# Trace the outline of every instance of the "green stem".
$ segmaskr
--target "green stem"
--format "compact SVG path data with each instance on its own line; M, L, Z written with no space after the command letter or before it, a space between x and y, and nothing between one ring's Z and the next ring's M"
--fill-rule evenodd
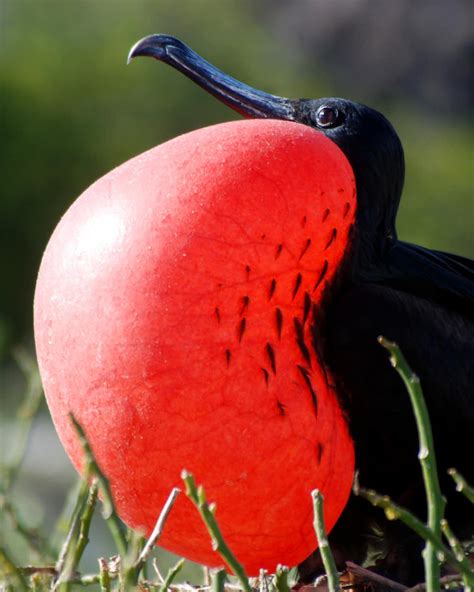
M474 503L474 487L470 486L461 474L456 470L456 469L452 468L448 470L448 474L452 477L456 484L456 490L464 494L467 499L472 503Z
M279 592L290 592L290 588L288 582L289 567L278 564L276 570L275 575L273 579L272 585L273 589Z
M100 583L100 575L98 574L90 574L82 576L80 578L72 580L72 583L76 585L80 585L85 587L93 585Z
M470 584L474 584L474 574L471 569L467 569L463 564L459 562L454 554L442 543L441 538L436 536L434 532L426 525L407 510L399 506L395 503L387 496L382 496L374 491L356 487L355 493L366 499L375 506L382 508L389 520L399 519L422 538L430 542L439 558L446 561L459 573L464 577L467 577Z
M53 529L52 540L52 544L54 551L54 555L57 556L60 554L63 544L63 540L67 537L71 524L71 516L74 516L76 509L78 499L81 497L82 492L86 492L87 488L87 485L82 478L78 478L68 493L66 501L57 520Z
M61 549L56 565L56 570L57 576L54 588L61 586L63 590L68 590L68 584L66 584L67 576L65 573L70 562L70 557L73 555L75 546L77 542L80 521L83 509L87 501L88 493L88 484L86 480L81 480L76 502L70 520L68 532Z
M428 526L436 538L441 539L441 521L443 517L446 503L441 491L439 483L432 432L427 408L418 376L412 372L406 360L397 345L383 337L379 337L379 342L390 354L390 361L401 377L408 391L415 416L420 445L418 457L420 461L426 493L428 514ZM426 587L428 592L437 592L441 589L440 582L440 565L435 548L431 542L427 540L423 553L425 568Z
M177 575L181 570L186 560L182 559L176 563L176 565L170 568L164 580L163 584L159 587L159 592L166 592L174 580Z
M116 512L109 483L96 461L89 443L82 427L72 414L69 414L70 419L77 434L84 453L84 459L86 467L86 473L93 475L97 478L102 496L103 508L103 516L106 521L115 543L119 554L124 558L127 552L127 543L121 522Z
M251 592L251 587L245 570L231 551L224 539L215 518L215 505L209 505L206 500L204 491L202 487L197 488L192 475L183 469L181 476L186 485L186 494L196 506L212 539L212 547L221 557L238 579L246 592Z
M76 548L75 549L71 568L75 570L79 564L80 560L89 541L89 531L98 496L98 488L97 483L94 479L89 489L88 496L84 510L84 511L80 519L79 536Z
M141 571L145 564L138 561L138 559L145 545L145 540L141 533L134 531L129 531L127 555L121 559L120 570L121 588L125 591L135 589L138 583Z
M24 566L18 568L21 573L25 576L41 575L45 576L52 577L56 575L56 570L55 566Z
M40 574L35 574L31 576L30 580L31 586L30 585L31 592L43 592L49 589L49 588L46 584L42 575Z
M324 522L324 508L323 510L324 499L320 491L316 489L312 491L312 495L314 511L314 527L318 541L318 546L326 573L328 582L328 588L329 592L338 592L340 588L339 578L336 565L330 548Z
M41 382L37 366L34 360L24 348L17 348L14 352L14 357L26 380L26 393L22 403L17 412L17 420L16 424L18 428L16 439L13 443L11 458L3 469L1 488L3 492L9 491L13 485L25 455L31 430L32 423L38 411L43 398L43 394Z
M460 542L450 528L446 519L443 519L441 523L441 529L453 552L456 558L464 567L468 571L472 571L471 565ZM473 592L473 586L474 582L463 576L464 588L464 592Z
M218 569L212 574L211 581L211 592L224 592L225 588L225 584L227 577L225 569Z
M108 563L106 559L100 557L99 562L100 573L99 578L100 588L101 592L110 592L111 588L111 581L108 567Z

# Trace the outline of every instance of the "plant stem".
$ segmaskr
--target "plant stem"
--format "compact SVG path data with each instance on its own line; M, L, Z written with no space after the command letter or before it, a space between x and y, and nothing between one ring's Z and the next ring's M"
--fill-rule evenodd
M24 348L17 348L14 352L14 357L24 376L27 382L25 397L17 412L17 420L16 424L18 428L17 436L13 443L12 450L13 450L12 457L2 468L2 477L1 490L5 493L10 490L15 480L25 455L33 421L39 409L43 396L41 381L36 363Z
M76 501L70 520L68 532L61 549L56 565L56 571L57 575L54 587L55 588L64 583L67 578L63 576L63 572L67 571L67 566L74 551L74 547L77 542L80 520L82 512L87 500L88 494L88 484L86 480L82 479L80 485Z
M163 584L159 587L159 592L166 592L176 576L182 568L186 560L182 559L176 563L176 565L170 568L164 580Z
M246 573L244 568L238 561L228 546L224 539L214 516L215 510L215 505L210 506L206 500L204 491L202 487L197 488L192 475L183 469L181 476L186 485L186 494L196 506L207 528L212 540L213 549L219 554L235 575L239 580L243 588L247 592L251 592L251 587Z
M6 584L11 583L16 585L15 590L22 591L28 591L28 587L25 579L19 568L15 565L14 561L10 558L6 550L0 547L0 569L1 573L5 576L6 581L4 583Z
M155 557L152 561L152 565L155 572L157 576L160 583L161 585L164 581L164 579L160 571L156 558Z
M465 567L466 571L472 571L470 562L466 556L463 548L460 542L451 530L448 523L446 519L442 519L441 526L442 531L452 550L457 560ZM464 588L464 592L473 592L473 588L474 582L463 576Z
M211 581L211 592L224 592L225 588L225 584L227 577L225 569L218 569L212 574Z
M53 531L52 538L52 543L54 551L54 555L58 556L63 545L62 541L66 538L70 529L71 521L71 516L75 514L78 499L81 497L81 492L86 491L86 485L82 478L78 478L68 493L66 501L62 509L59 517L56 521Z
M31 586L30 587L31 592L43 592L49 589L44 580L44 576L41 574L33 574L30 579Z
M110 592L111 588L110 587L110 576L108 568L108 563L106 559L100 557L99 561L100 575L99 579L100 587L101 592Z
M441 521L443 517L446 503L440 488L437 469L432 432L427 408L418 376L413 373L398 346L383 337L379 337L379 342L390 354L390 361L401 377L408 391L415 416L420 445L418 457L420 461L427 498L428 526L436 538L441 539ZM438 592L440 588L440 565L435 548L431 542L427 539L423 554L426 583L428 592Z
M71 569L76 569L79 563L83 553L89 541L89 531L98 496L98 488L97 481L94 479L89 489L88 496L84 510L80 519L79 535L77 545L75 549Z
M346 565L347 573L356 576L357 586L360 586L364 591L367 584L370 591L375 585L375 589L379 589L395 592L406 592L408 588L404 585L380 575L368 569L362 567L347 560Z
M128 542L128 547L126 556L121 559L120 564L120 572L121 588L119 589L126 591L134 589L138 584L141 569L144 567L145 563L138 564L138 559L145 545L145 540L141 533L131 530L133 531L129 531Z
M117 548L119 554L125 558L127 551L127 543L121 522L116 512L109 483L96 461L89 443L82 427L72 414L68 414L79 438L83 450L86 467L86 473L96 477L102 494L103 510L103 516L107 523Z
M70 583L84 586L89 586L94 585L98 583L100 583L100 575L98 574L87 574L89 575L85 575L71 581L73 582Z
M268 592L269 588L268 579L267 580L268 572L266 569L261 568L259 572L259 592ZM278 567L277 565L277 569L278 571Z
M17 568L24 576L43 575L51 577L56 575L56 568L53 566L26 566Z
M461 474L456 470L456 469L452 468L448 470L448 474L452 477L456 484L456 490L464 494L467 499L472 503L474 503L474 488L470 485L467 482Z
M448 575L441 578L440 581L443 590L451 590L459 592L461 583L459 575ZM421 583L409 588L405 588L405 592L426 592L427 588L425 583ZM462 592L465 592L464 588Z
M272 585L273 589L279 592L290 592L290 588L288 582L288 577L289 571L288 567L278 564L276 570L275 575L273 579Z
M336 566L329 544L324 522L324 514L323 509L324 499L320 491L316 489L312 491L313 506L314 510L314 527L318 541L318 546L326 573L328 582L328 586L329 592L338 592L340 588L339 578Z
M457 560L455 555L442 543L441 538L436 537L435 533L426 525L407 510L397 505L387 496L383 496L372 490L360 488L356 486L354 490L356 494L366 499L375 506L381 507L385 512L389 520L399 519L422 538L431 543L438 557L441 557L463 576L467 577L469 582L474 584L474 573L470 568L466 569L464 565Z
M154 545L161 535L168 516L181 490L175 486L172 490L162 510L153 530L140 555L134 567L139 571L141 570L149 555Z

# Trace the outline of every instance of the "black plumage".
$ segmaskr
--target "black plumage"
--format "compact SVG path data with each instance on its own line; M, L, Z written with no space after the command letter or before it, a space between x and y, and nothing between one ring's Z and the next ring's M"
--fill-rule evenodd
M397 240L395 221L404 181L404 158L402 145L393 127L383 115L368 107L343 99L294 100L276 97L248 87L213 67L180 41L164 35L153 35L139 42L131 51L130 57L145 55L154 57L178 69L220 100L247 117L283 119L306 124L321 131L342 149L354 169L357 188L357 212L351 242L336 279L327 289L317 325L313 328L314 346L336 381L336 388L347 415L356 451L356 462L361 485L388 495L423 518L425 511L425 497L417 454L418 446L415 422L408 397L400 377L388 364L386 353L376 341L380 334L398 343L413 369L420 377L430 414L442 487L448 499L447 516L454 530L463 538L474 534L474 507L456 492L446 470L454 465L469 480L474 481L474 454L471 431L474 427L473 383L474 379L474 262L466 258L427 249ZM399 522L388 522L380 510L353 496L330 537L339 568L348 560L363 562L368 546L378 539L380 554L378 570L395 579L412 585L423 578L420 550L424 544ZM310 582L323 571L319 557L317 552L299 567L302 582Z
M398 343L421 382L430 414L442 487L448 499L447 518L461 537L474 535L474 507L455 492L446 470L455 465L470 481L474 479L473 449L471 431L474 426L473 389L474 377L474 264L471 260L399 241L396 234L395 221L403 185L404 170L402 146L394 129L382 115L370 108L338 99L324 99L312 102L317 110L324 106L338 111L339 122L325 133L344 151L354 170L357 187L357 213L352 242L337 278L326 295L320 323L315 330L315 337L323 359L336 380L336 390L342 398L355 444L357 467L361 484L391 497L424 518L426 502L417 454L418 444L414 415L402 381L387 363L386 355L376 341L382 335ZM375 532L379 533L380 556L379 570L397 580L412 584L423 579L421 552L423 543L399 522L389 522L379 510L368 507L365 501L352 497L331 535L332 545L341 568L347 560L362 561ZM317 554L299 567L302 581L310 581L323 569Z

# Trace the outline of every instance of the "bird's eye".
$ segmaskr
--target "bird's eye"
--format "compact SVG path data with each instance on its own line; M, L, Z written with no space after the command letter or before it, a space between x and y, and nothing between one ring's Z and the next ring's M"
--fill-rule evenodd
M318 109L316 116L316 122L319 127L328 128L335 126L338 121L339 114L337 108L324 105Z

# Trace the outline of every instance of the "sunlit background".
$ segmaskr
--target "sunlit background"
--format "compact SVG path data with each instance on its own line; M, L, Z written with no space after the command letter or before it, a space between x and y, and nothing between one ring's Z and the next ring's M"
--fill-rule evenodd
M152 60L137 60L126 67L127 51L136 40L148 34L160 32L178 36L221 69L252 85L278 95L297 97L342 96L368 104L383 112L397 128L405 147L408 175L397 228L402 239L472 257L474 252L473 162L474 146L472 119L474 46L470 0L302 0L290 2L284 0L0 0L0 73L1 141L0 260L1 452L4 459L14 436L9 423L25 387L11 355L18 344L32 348L32 303L36 272L48 238L65 209L94 180L132 156L183 132L238 117L175 71ZM35 523L54 521L74 474L57 443L46 409L35 425L32 444L16 491L19 504ZM95 558L111 551L107 535L99 531L85 561L93 570Z

